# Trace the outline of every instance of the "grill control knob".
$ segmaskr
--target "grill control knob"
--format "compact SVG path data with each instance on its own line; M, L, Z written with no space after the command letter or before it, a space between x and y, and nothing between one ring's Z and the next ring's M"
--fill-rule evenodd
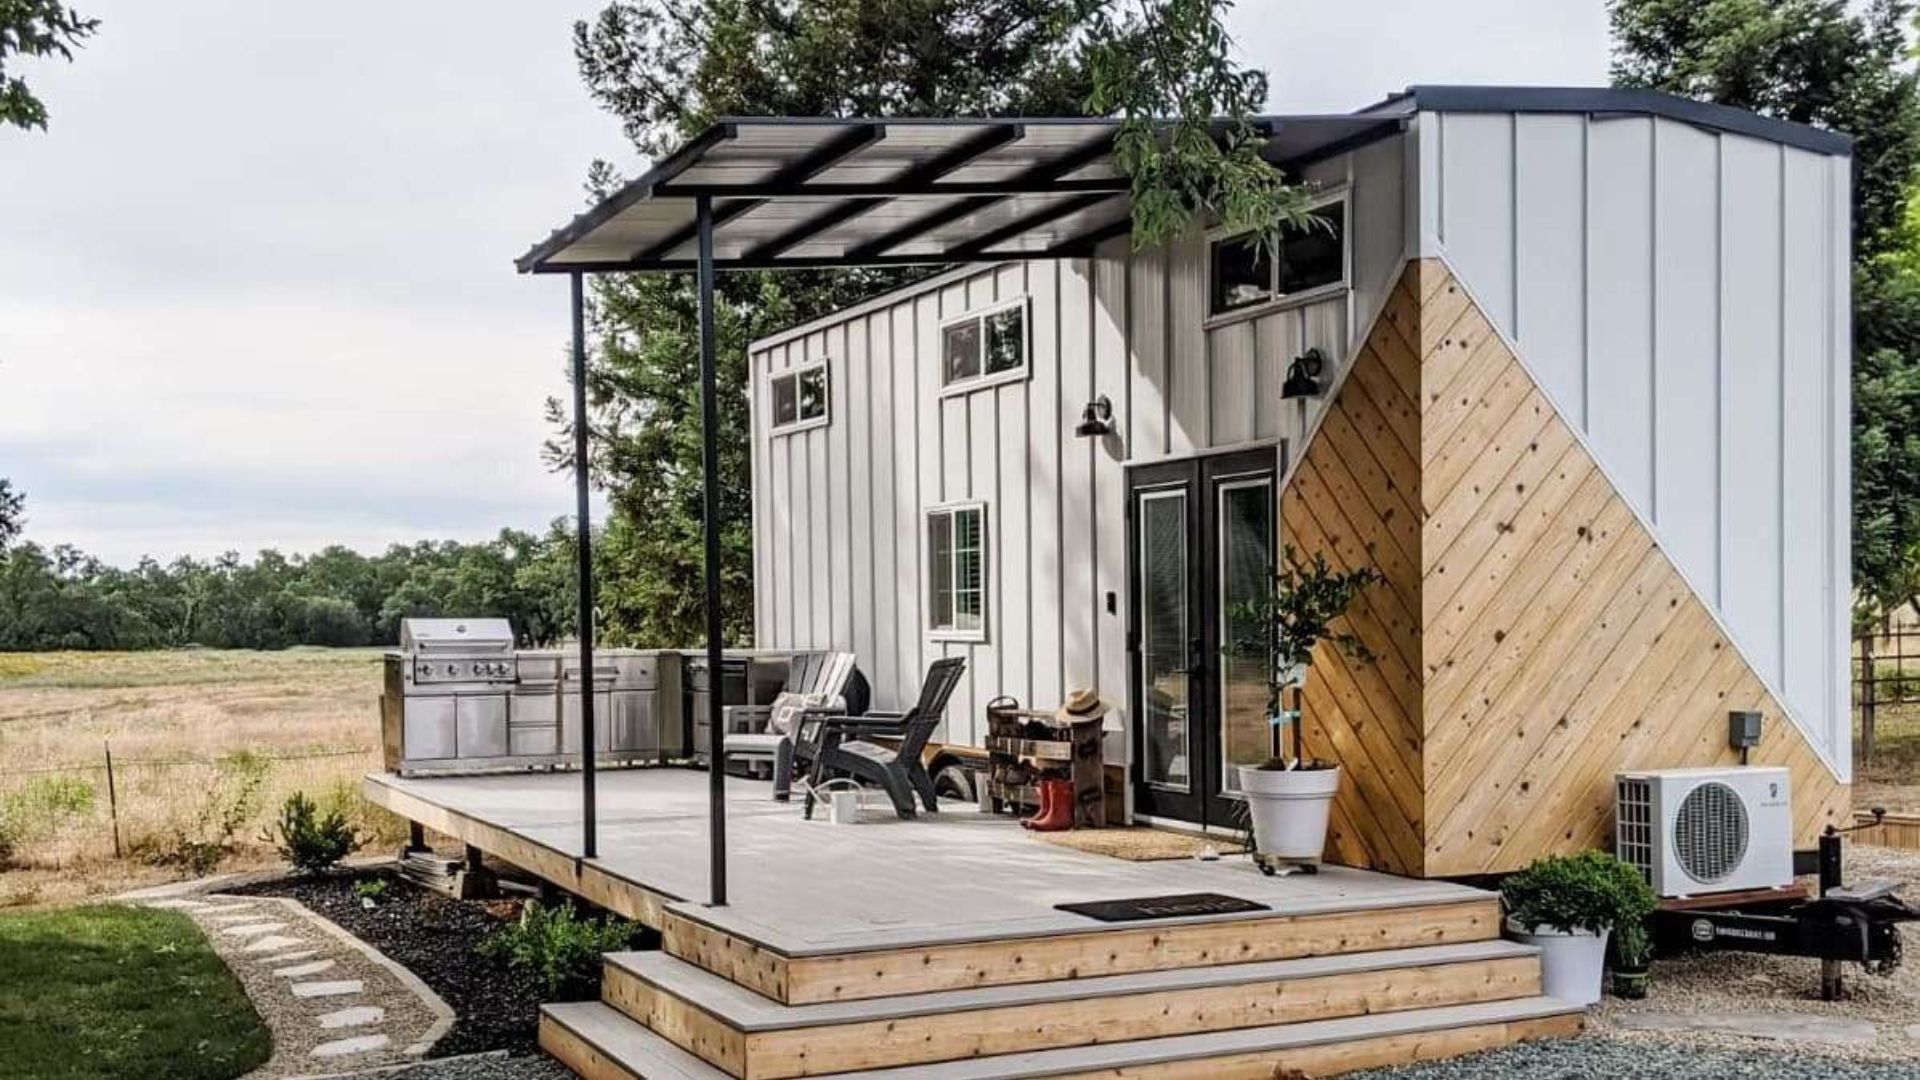
M458 671L457 665L450 663L446 665L446 674L450 676L457 675Z
M472 673L476 675L483 674L483 665L477 662L471 665Z

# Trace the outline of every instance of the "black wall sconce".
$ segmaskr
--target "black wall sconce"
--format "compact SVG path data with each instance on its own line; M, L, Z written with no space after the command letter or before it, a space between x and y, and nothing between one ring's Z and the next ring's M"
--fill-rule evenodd
M1112 406L1109 398L1103 394L1085 405L1081 422L1074 428L1077 437L1102 437L1110 433L1113 414Z
M1315 346L1291 362L1281 392L1282 399L1292 399L1318 396L1325 390L1320 378L1325 366L1325 355Z

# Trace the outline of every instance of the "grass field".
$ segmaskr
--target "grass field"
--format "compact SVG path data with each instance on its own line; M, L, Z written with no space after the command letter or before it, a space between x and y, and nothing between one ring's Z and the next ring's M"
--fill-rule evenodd
M261 1065L271 1053L271 1037L236 979L208 945L200 930L182 914L108 906L0 915L0 1044L0 1080L228 1080Z
M282 799L296 789L345 808L384 845L402 834L396 822L358 803L357 778L378 766L379 650L296 649L272 653L197 650L133 653L0 654L0 826L12 841L11 869L0 873L0 907L71 900L180 876L189 868L162 864L186 842L214 839L230 825L234 852L220 864L223 870L265 865L274 858L261 833ZM111 793L107 784L106 753L110 746L115 766ZM121 857L114 855L114 809L117 802Z

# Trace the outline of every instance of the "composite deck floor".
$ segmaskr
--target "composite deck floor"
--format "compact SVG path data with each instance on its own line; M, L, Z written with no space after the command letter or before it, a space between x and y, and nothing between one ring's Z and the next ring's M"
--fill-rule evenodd
M708 776L699 770L651 767L598 773L599 868L637 886L677 898L674 911L792 957L1164 925L1182 920L1109 924L1055 909L1055 904L1211 891L1267 904L1272 911L1184 920L1199 922L1451 903L1490 896L1463 886L1331 866L1314 875L1266 878L1246 858L1134 862L1070 850L1027 834L1010 818L984 815L963 804L945 804L941 813L901 822L888 811L869 809L860 825L832 825L822 809L803 821L800 803L773 803L764 782L730 778L727 786L729 902L723 909L708 906ZM581 779L576 772L547 772L455 777L403 777L374 773L367 781L414 797L457 815L501 829L572 857L581 852Z

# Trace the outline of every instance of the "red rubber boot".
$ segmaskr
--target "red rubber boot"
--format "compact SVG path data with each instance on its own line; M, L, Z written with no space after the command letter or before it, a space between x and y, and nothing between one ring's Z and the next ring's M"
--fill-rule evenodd
M1036 831L1059 831L1071 829L1074 824L1074 793L1072 781L1065 779L1050 779L1043 782L1044 809L1039 819L1030 823L1029 827Z
M1021 823L1025 828L1034 829L1039 823L1049 819L1053 813L1055 798L1055 791L1050 780L1038 779L1035 785L1040 801L1040 808L1031 816L1022 818Z

